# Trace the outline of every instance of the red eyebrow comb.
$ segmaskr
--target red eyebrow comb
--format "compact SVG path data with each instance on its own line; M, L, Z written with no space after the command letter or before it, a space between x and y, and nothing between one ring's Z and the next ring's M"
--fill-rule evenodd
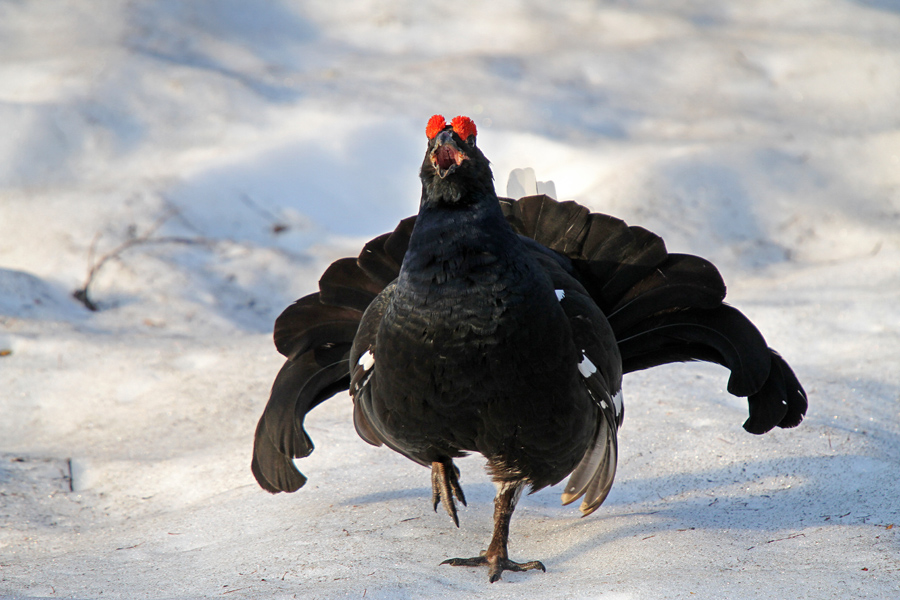
M473 121L469 117L461 116L456 116L450 123L453 129L463 140L467 140L473 136L477 136L477 129ZM429 120L426 129L426 134L428 139L432 139L447 127L446 119L441 115L435 114Z
M432 139L440 133L446 126L446 122L443 116L435 114L429 120L426 129L426 133L428 140Z
M467 140L471 137L477 135L477 130L475 124L469 117L463 116L457 116L450 122L453 129L463 140Z

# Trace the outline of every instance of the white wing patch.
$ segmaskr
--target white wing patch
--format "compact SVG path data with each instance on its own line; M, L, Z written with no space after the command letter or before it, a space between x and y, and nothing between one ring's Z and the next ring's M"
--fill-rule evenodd
M597 368L588 358L583 352L583 357L582 361L578 365L578 369L582 376L586 378L597 372Z
M613 401L615 408L616 413L616 417L619 417L622 413L624 406L624 399L622 390L620 389L613 397Z
M368 349L364 354L360 356L358 363L366 371L370 370L374 366L375 362L374 357Z
M555 290L555 291L558 301L562 301L565 297L565 291L561 289L560 289Z

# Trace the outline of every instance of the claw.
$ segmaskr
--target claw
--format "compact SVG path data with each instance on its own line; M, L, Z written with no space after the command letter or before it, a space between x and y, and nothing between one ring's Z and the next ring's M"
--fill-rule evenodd
M536 569L546 573L546 567L539 561L531 561L523 563L517 563L508 559L500 557L488 558L484 552L480 556L471 558L454 558L443 561L441 565L476 567L485 566L489 566L489 582L493 583L501 579L502 572L506 571L521 572Z
M442 503L456 526L459 527L459 523L454 495L461 502L463 506L467 506L465 498L458 480L459 471L450 458L442 461L433 461L432 466L432 498L434 510L437 511L438 504Z

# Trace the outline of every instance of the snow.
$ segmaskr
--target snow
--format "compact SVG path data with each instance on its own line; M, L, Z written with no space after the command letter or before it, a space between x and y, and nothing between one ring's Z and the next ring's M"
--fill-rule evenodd
M250 3L237 0L0 3L0 495L0 596L43 598L736 598L900 598L900 111L900 6L894 0L707 1L434 3L420 0ZM416 211L425 122L434 114L472 116L501 192L512 169L527 167L567 198L662 234L671 250L703 255L718 265L729 286L729 301L749 316L793 366L810 395L810 412L801 427L755 437L741 430L746 402L727 395L722 368L699 364L670 366L626 377L630 411L621 431L619 475L606 504L588 519L559 503L560 486L522 498L512 523L511 558L543 561L548 573L507 573L491 586L484 571L438 566L445 558L477 554L490 538L493 489L477 456L459 461L469 508L460 508L461 529L430 509L429 472L385 448L372 448L356 436L346 393L324 404L306 419L317 450L300 464L309 481L297 494L271 496L258 488L248 468L254 429L281 361L270 340L272 320L292 300L313 290L324 267ZM89 286L94 313L71 297L104 258Z

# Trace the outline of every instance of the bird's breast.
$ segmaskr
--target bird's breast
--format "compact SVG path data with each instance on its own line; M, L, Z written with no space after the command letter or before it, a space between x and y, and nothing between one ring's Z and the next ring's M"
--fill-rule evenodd
M470 253L460 257L434 260L401 281L385 313L376 344L380 380L390 387L389 393L427 403L444 404L466 397L468 403L493 402L497 397L519 393L523 387L560 388L569 371L563 363L573 347L569 327L551 285L523 261L510 263L495 255Z

